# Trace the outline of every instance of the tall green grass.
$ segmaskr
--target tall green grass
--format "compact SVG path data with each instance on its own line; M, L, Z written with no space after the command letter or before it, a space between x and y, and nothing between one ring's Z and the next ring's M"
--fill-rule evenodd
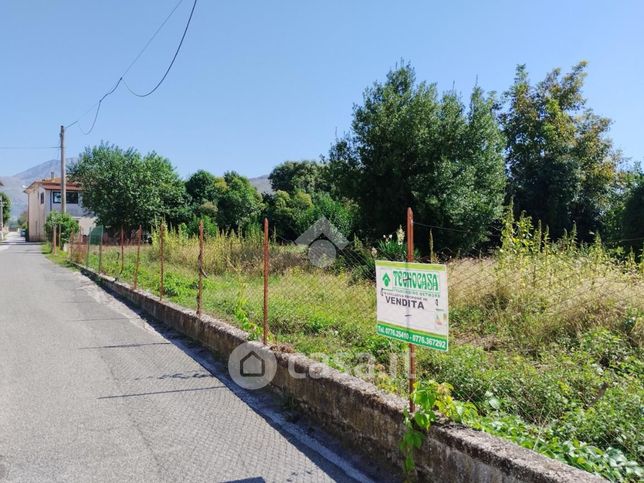
M599 240L588 246L578 244L573 233L555 243L549 240L547 232L532 226L528 219L506 219L500 248L486 257L447 260L450 304L450 353L443 354L420 348L417 352L419 377L452 384L455 398L474 403L481 414L491 422L481 427L560 459L563 442L583 441L603 450L620 451L632 461L644 462L644 402L642 348L644 312L644 262L637 263L633 256L611 253ZM322 270L309 263L304 249L272 242L269 307L270 342L314 356L350 373L356 365L362 370L353 372L385 389L405 396L405 345L375 334L375 288L362 266L379 253L364 248L361 257L344 257L335 266ZM206 241L204 267L207 274L203 299L205 311L249 330L248 324L261 326L263 297L262 274L262 237L258 231L244 234L222 233ZM196 307L198 241L180 232L169 232L165 239L165 297L190 308ZM157 294L159 287L159 239L156 233L152 245L142 248L139 286ZM119 249L110 246L103 251L103 271L125 281L133 281L135 249L127 247L125 270L120 274ZM97 269L97 248L91 247L90 265ZM244 322L238 317L240 307L248 317ZM372 366L363 364L371 358Z

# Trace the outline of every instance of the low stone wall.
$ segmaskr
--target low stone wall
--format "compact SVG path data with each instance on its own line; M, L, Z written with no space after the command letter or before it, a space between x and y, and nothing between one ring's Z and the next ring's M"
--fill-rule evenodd
M399 467L402 461L399 445L403 431L402 418L406 401L381 391L371 384L323 365L300 354L285 353L272 348L278 363L277 371L272 383L274 389L295 399L303 410L346 445L376 460L385 458ZM434 424L415 459L419 477L423 481L458 482L588 482L604 480L485 433L454 424ZM169 302L162 301L146 292L131 289L128 285L80 267L83 273L107 289L140 308L155 319L200 343L221 358L226 360L234 348L249 340L245 332L222 321L206 315L199 316L193 311ZM307 377L292 377L292 371Z

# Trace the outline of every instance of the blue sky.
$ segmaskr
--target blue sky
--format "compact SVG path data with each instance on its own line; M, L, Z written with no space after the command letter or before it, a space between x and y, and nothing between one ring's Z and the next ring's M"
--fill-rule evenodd
M454 87L467 96L476 81L487 90L503 91L511 84L516 64L527 63L532 79L539 80L554 67L568 68L583 58L590 63L585 91L592 109L614 120L611 133L616 145L635 161L644 159L642 80L644 76L644 1L435 1L402 2L329 0L315 2L302 0L221 2L200 0L182 52L164 85L154 95L140 100L121 88L104 103L94 131L87 137L74 126L67 135L67 155L76 156L84 147L105 140L124 147L133 146L142 151L155 150L169 158L183 176L202 168L218 174L233 169L251 177L267 173L283 160L313 158L326 153L335 136L349 129L353 104L360 101L364 88L384 76L402 57L414 65L419 79L437 83L441 91ZM60 125L74 121L111 87L178 0L3 0L0 6L0 34L2 66L0 77L0 146L55 146ZM157 82L173 54L193 0L185 0L125 80L135 89L148 90ZM54 150L0 150L0 175L10 175L58 155ZM80 120L83 129L90 128L92 112Z

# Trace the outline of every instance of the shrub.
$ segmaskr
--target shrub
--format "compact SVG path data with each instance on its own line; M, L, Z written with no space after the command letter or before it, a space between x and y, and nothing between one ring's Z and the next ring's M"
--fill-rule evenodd
M60 236L61 243L64 244L68 242L73 235L79 231L79 226L78 221L73 218L70 214L51 211L46 220L45 229L48 240L51 240L53 235L54 226L56 226L57 237Z

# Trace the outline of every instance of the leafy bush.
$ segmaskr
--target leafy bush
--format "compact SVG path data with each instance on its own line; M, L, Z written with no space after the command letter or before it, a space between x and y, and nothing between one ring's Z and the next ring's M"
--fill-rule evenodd
M527 424L520 418L500 411L500 402L488 392L486 403L492 414L483 417L473 404L454 400L451 395L453 387L449 384L439 384L432 380L417 384L411 398L418 407L414 413L405 410L404 419L405 430L400 446L405 458L404 469L410 474L414 469L413 451L421 446L432 423L436 420L439 413L454 421L510 440L521 446L544 454L568 464L615 481L640 481L644 476L644 469L635 461L630 459L619 449L612 447L604 450L577 439L559 439L550 427L537 427Z
M184 278L180 277L173 273L169 272L164 274L164 289L165 295L172 297L183 298L192 294L192 290L191 283Z
M188 236L195 237L199 237L199 225L203 220L204 232L204 239L208 239L217 236L218 232L217 226L215 222L210 216L206 215L199 217L198 218L195 214L186 226L186 232Z
M67 213L62 213L55 211L51 211L47 217L45 225L46 234L48 240L52 240L54 227L55 225L57 235L60 239L62 244L68 243L72 236L79 231L79 225L77 220Z
M644 261L644 253L643 249L644 237L644 223L641 221L644 220L644 174L640 174L638 182L630 191L627 197L622 215L622 235L624 239L624 244L634 250L640 251L640 257Z

